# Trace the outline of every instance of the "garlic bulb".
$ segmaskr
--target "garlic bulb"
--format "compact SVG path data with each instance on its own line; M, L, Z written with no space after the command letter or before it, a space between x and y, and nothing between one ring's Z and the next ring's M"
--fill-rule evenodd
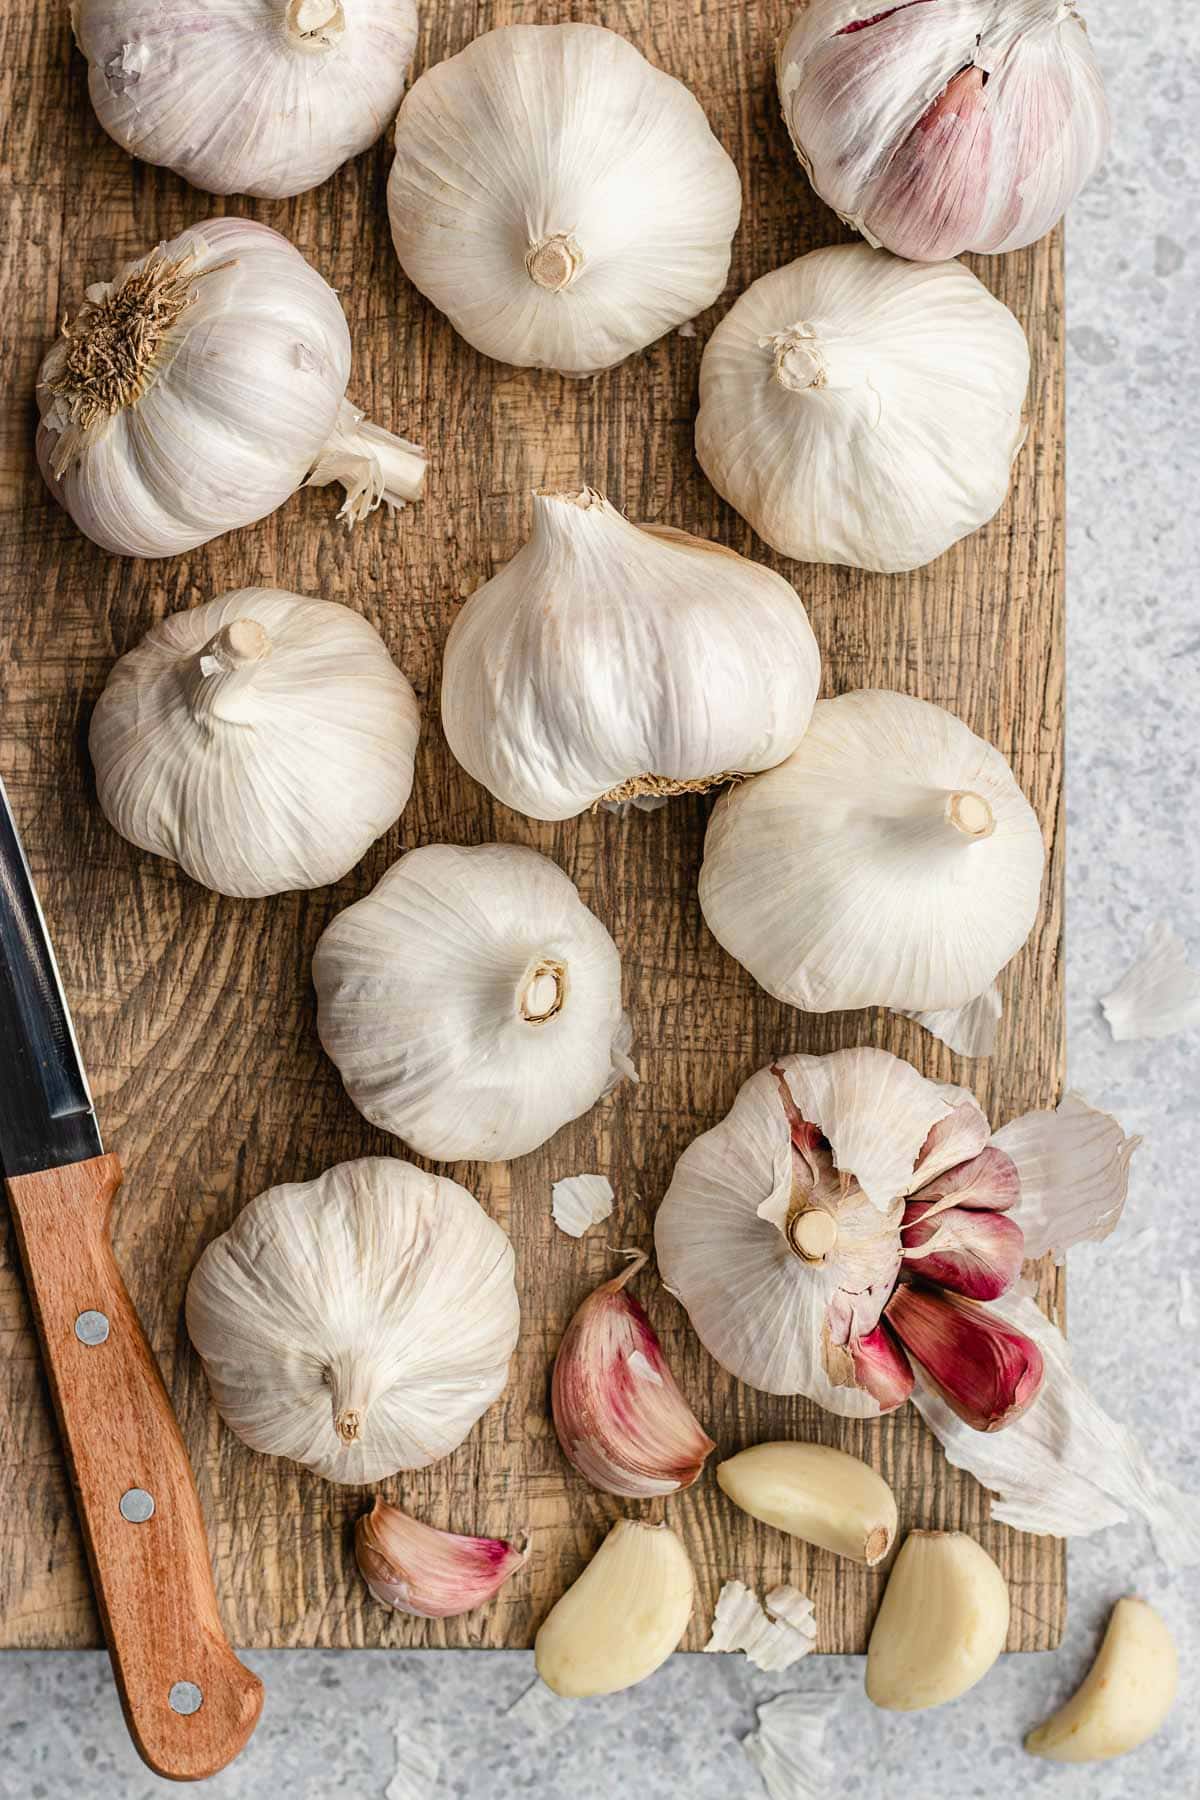
M820 1013L875 1004L910 1011L960 1007L984 991L1026 940L1037 914L1045 853L1039 825L1003 757L951 713L917 698L885 691L861 691L817 703L809 731L789 761L724 795L709 823L698 893L704 916L716 939L777 999Z
M141 848L176 862L197 882L225 895L251 897L324 886L341 878L398 818L410 795L420 720L415 696L372 624L345 606L271 589L238 590L161 621L114 666L92 718L89 741L101 807L117 832Z
M417 37L416 0L198 0L73 0L72 19L76 40L88 62L90 97L101 124L123 149L147 162L165 166L209 193L285 197L312 189L380 136L399 105Z
M419 77L400 109L395 136L396 156L388 186L388 206L396 252L407 275L475 348L500 361L585 376L607 369L708 307L724 287L742 200L739 176L690 92L615 33L588 23L513 25L488 32Z
M1031 367L1025 334L1015 317L968 269L952 261L919 268L861 244L820 249L760 278L746 290L713 333L702 356L696 439L697 458L713 485L773 548L790 557L896 574L927 564L994 516L1008 492L1012 464L1026 437L1021 413Z
M462 1535L431 1527L376 1496L371 1512L358 1518L355 1528L355 1550L358 1567L374 1598L395 1610L421 1619L457 1617L486 1603L528 1559L528 1549L502 1540Z
M422 1155L445 1160L500 1160L524 1155L588 1109L624 1075L636 1077L627 1054L631 1034L621 1007L619 954L609 934L582 902L571 880L550 860L527 848L496 844L470 848L435 844L411 851L388 870L371 894L336 917L318 942L313 967L320 1037L356 1106L372 1123L399 1136Z
M350 369L350 332L335 292L284 237L253 220L229 217L204 221L124 267L113 281L95 283L40 367L38 459L49 488L87 537L113 553L147 557L172 556L270 514L301 486L340 482L347 494L340 515L352 525L384 501L395 507L420 497L425 457L416 446L368 423L344 397Z
M1020 1189L1012 1160L988 1144L989 1124L965 1090L937 1085L885 1051L864 1048L818 1057L789 1055L744 1083L727 1118L684 1150L656 1219L656 1249L662 1279L682 1302L708 1351L732 1374L767 1393L804 1393L834 1413L872 1418L901 1404L912 1390L914 1363L958 1416L979 1431L999 1430L1031 1405L1041 1384L1043 1359L1036 1343L968 1294L976 1292L987 1243L961 1244L961 1214L1007 1212ZM1007 1238L997 1249L992 1292L1004 1292L1017 1278ZM934 1247L943 1258L935 1274L929 1260ZM946 1222L945 1242L930 1226Z
M904 256L929 261L970 251L993 254L1029 245L1049 231L1095 172L1106 151L1110 125L1101 77L1079 11L1069 0L903 0L880 7L872 0L808 0L779 48L778 78L783 110L796 151L818 195L867 238Z
M369 1483L406 1468L423 1468L454 1450L504 1388L520 1322L509 1239L463 1187L394 1158L367 1157L335 1166L313 1180L273 1187L246 1206L228 1231L207 1246L187 1286L186 1317L190 1339L202 1359L217 1408L226 1424L253 1450L290 1458L339 1483Z
M722 547L670 528L632 526L597 492L587 487L578 493L535 494L532 534L526 546L471 598L452 626L444 658L441 717L450 748L464 767L506 805L541 820L565 820L605 800L704 790L738 773L770 768L796 748L808 725L820 680L819 652L802 603L783 577Z

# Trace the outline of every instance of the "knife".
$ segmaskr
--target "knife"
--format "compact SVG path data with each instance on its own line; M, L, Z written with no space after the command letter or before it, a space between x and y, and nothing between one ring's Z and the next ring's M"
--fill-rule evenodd
M258 1721L264 1695L260 1680L237 1659L224 1633L217 1606L203 1517L187 1452L164 1383L113 1258L108 1219L123 1173L117 1156L105 1154L52 948L4 787L0 781L0 1153L21 1260L64 1446L99 1612L127 1725L140 1756L161 1777L200 1780L225 1766L246 1744Z

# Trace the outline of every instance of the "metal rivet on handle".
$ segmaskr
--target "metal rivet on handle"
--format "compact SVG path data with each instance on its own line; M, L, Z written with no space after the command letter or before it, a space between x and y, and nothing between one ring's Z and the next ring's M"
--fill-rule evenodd
M139 1523L147 1521L155 1512L155 1502L153 1496L147 1491L140 1488L132 1488L122 1495L119 1504L120 1513L128 1522Z
M202 1690L194 1683L186 1681L178 1681L172 1685L168 1697L171 1708L178 1714L187 1716L196 1713L200 1708L203 1702Z
M85 1310L78 1315L74 1327L77 1338L86 1346L93 1347L103 1344L109 1336L110 1326L108 1318L103 1312L95 1310Z

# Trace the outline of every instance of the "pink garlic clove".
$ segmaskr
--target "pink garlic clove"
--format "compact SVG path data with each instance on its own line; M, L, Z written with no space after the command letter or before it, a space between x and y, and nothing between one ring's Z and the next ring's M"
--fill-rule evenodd
M925 1280L981 1301L994 1300L1009 1290L1019 1277L1024 1259L1024 1235L1018 1223L1004 1213L955 1207L925 1216L920 1198L907 1206L901 1230L905 1261L910 1271Z
M1008 1212L1020 1200L1020 1180L1015 1161L1003 1151L990 1146L977 1155L947 1170L916 1190L906 1206L905 1222L953 1207Z
M988 215L992 140L984 71L973 65L960 70L936 97L895 152L871 192L864 208L873 235L899 255L918 261L939 261L956 255L964 243L976 241Z
M922 1188L949 1170L975 1158L986 1148L991 1134L990 1125L978 1103L971 1096L965 1096L952 1105L950 1113L931 1128L917 1157L909 1192Z
M375 1599L395 1610L419 1618L447 1618L469 1612L486 1603L527 1559L528 1550L498 1539L463 1536L426 1525L377 1496L371 1512L359 1518L354 1532L357 1565Z
M895 1337L883 1322L872 1331L860 1337L851 1339L846 1346L853 1364L857 1385L872 1395L884 1413L895 1410L907 1400L914 1386L914 1376L907 1358Z
M946 1290L904 1283L896 1291L885 1310L887 1321L932 1387L964 1422L981 1432L997 1431L1019 1418L1037 1398L1044 1375L1043 1357L1036 1343L977 1302Z
M601 1286L583 1302L566 1328L555 1362L552 1387L552 1414L562 1451L577 1470L598 1489L624 1498L643 1498L675 1492L694 1483L715 1443L704 1433L675 1382L645 1311L624 1287L648 1260L641 1252L619 1276Z

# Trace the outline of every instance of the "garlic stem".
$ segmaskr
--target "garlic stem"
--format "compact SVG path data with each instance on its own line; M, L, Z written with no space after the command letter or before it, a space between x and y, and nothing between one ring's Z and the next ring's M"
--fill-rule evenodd
M262 624L248 617L227 622L184 666L181 672L190 712L197 722L216 721L226 724L252 724L253 699L249 691L254 667L270 654L270 640Z
M343 1445L355 1445L363 1439L373 1386L370 1363L356 1352L346 1351L327 1368L326 1375L331 1391L331 1407L335 1434Z
M980 841L991 836L995 829L995 819L991 806L983 796L969 791L961 791L951 794L946 807L946 818L956 831L974 841Z
M540 287L551 292L559 292L570 286L582 267L584 260L583 251L572 235L565 233L557 233L531 245L526 257L526 268L531 280Z
M320 51L334 46L344 35L346 24L343 7L339 0L290 0L285 17L285 32L293 46L304 51Z
M202 672L206 675L231 672L265 658L270 650L270 641L264 628L260 622L248 618L236 620L221 628L199 653Z
M789 391L798 392L823 389L828 384L829 372L822 344L817 338L814 325L798 323L784 331L760 340L761 344L773 352L774 369L773 380Z
M567 987L567 972L565 964L553 959L543 959L533 969L527 978L520 997L519 1006L520 1017L526 1022L536 1025L547 1022L558 1014L565 1002Z
M785 1234L792 1250L806 1262L815 1263L823 1262L837 1241L838 1229L836 1220L832 1214L821 1208L810 1208L792 1216L787 1225Z
M343 399L335 428L303 485L318 486L337 480L347 494L338 515L351 526L361 521L382 502L396 508L421 498L427 467L426 453L416 444L390 433L368 420L359 409Z

